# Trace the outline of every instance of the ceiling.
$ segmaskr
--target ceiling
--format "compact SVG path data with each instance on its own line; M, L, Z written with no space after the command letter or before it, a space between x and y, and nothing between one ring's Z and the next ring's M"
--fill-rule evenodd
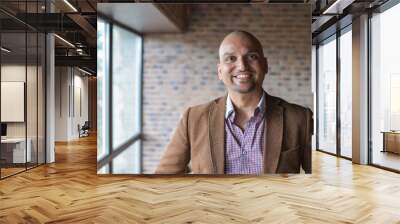
M105 16L113 20L118 21L124 25L140 33L167 32L180 32L180 29L163 14L154 4L142 3L131 4L123 3L98 3L98 11L99 15Z
M374 10L376 8L387 2L389 0L330 0L326 2L325 0L314 0L313 14L313 18L311 27L313 39L313 43L315 44L324 39L332 35L332 34L348 25L352 23L352 18L357 16L368 11Z
M27 55L28 59L34 57L35 53L38 49L34 43L30 43L31 35L28 35L28 45L25 44L25 31L37 33L49 32L57 34L61 38L55 37L55 43L56 65L77 66L84 64L86 68L96 72L96 29L97 21L96 0L47 0L47 6L45 0L24 1L10 0L0 0L0 21L2 32L2 45L11 50L8 54L2 51L2 54L7 54L7 58L15 61L23 59Z
M175 10L166 13L160 8L160 4L139 3L148 0L126 0L122 1L108 0L46 0L51 4L45 5L45 0L26 1L16 0L0 0L0 24L3 33L9 33L3 36L2 45L13 50L9 55L25 55L25 40L20 33L27 31L53 32L74 45L74 47L59 38L55 38L56 54L56 63L64 65L79 66L79 61L92 70L96 71L96 40L97 12L102 16L119 22L123 25L140 33L169 32L182 32L182 27L174 16ZM313 37L319 36L338 21L347 15L356 15L361 12L383 4L386 0L270 0L266 1L254 0L228 0L224 2L279 3L311 3L313 12L312 29ZM28 40L28 56L35 51L36 46ZM222 2L219 0L193 0L193 3L212 2ZM340 1L329 14L322 14L336 2ZM170 0L157 0L156 3L164 3L171 2ZM140 2L133 4L129 4L125 2ZM52 14L48 13L51 7ZM183 20L184 16L179 19Z

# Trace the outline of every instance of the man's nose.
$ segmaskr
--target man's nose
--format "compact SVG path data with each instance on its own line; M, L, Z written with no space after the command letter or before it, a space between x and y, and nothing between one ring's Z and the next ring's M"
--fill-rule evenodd
M240 71L246 71L248 67L248 63L246 59L242 57L240 57L237 61L237 66Z

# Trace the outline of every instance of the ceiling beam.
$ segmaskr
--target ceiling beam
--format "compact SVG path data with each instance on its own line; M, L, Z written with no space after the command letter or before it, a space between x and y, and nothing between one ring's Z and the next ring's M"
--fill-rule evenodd
M86 39L89 45L93 47L96 46L96 37L97 33L96 28L95 28L88 22L86 18L79 14L68 14L67 16L83 29L83 30L87 35L89 38Z
M186 30L187 23L186 25L187 17L187 9L185 5L179 4L154 4L155 7L167 18L182 32Z
M55 65L58 66L76 66L87 67L95 71L96 71L96 67L97 65L96 61L97 61L95 57L87 56L55 56Z

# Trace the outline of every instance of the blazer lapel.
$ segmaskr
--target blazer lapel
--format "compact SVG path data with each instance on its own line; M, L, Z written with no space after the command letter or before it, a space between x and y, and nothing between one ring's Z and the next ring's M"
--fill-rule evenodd
M267 94L266 101L266 111L265 113L266 125L264 125L264 145L263 149L264 161L264 173L276 173L277 168L279 160L281 150L283 135L283 108L277 103L279 103L278 99Z
M213 167L213 171L217 174L224 174L224 155L225 133L225 118L226 98L227 96L217 99L213 105L210 109L209 116L209 136L210 144L211 156Z

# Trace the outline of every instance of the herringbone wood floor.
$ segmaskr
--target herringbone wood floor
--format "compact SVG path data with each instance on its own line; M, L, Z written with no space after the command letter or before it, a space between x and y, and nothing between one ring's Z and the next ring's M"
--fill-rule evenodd
M56 163L39 167L24 173L0 181L0 223L173 223L374 223L400 223L400 175L368 166L352 165L350 161L336 158L316 151L313 156L313 175L295 175L287 177L277 175L257 177L163 177L165 178L120 176L106 177L96 176L96 144L94 136L66 144L56 144Z

